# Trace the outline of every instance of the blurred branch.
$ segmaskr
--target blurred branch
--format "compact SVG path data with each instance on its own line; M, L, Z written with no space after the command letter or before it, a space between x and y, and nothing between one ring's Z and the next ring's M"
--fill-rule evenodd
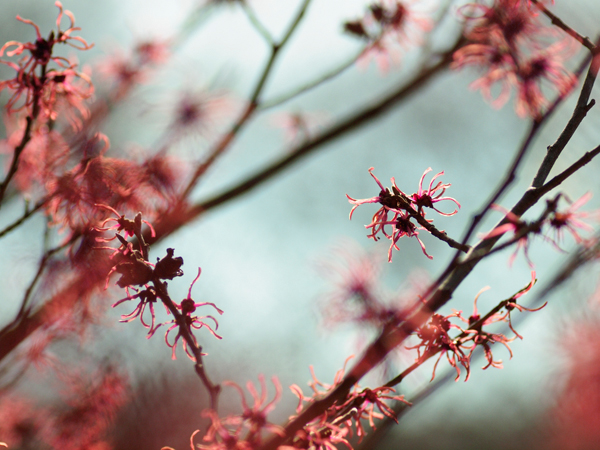
M306 142L269 165L241 182L225 191L195 205L190 208L189 213L193 217L246 193L288 168L298 160L312 153L323 145L348 133L368 124L426 85L435 75L447 68L452 59L452 54L464 43L461 37L455 43L453 47L445 52L436 63L431 66L424 66L408 83L404 83L389 95L381 100L361 110L357 113L340 121L311 140Z
M361 49L361 51L343 63L326 73L318 77L302 86L293 89L289 92L276 97L271 100L262 102L257 108L260 112L280 105L314 88L334 78L339 75L354 64L359 56L363 53L364 49Z
M22 216L17 219L12 223L4 228L5 229L0 230L0 238L4 236L19 226L35 213L41 209L48 201L50 197L45 197L36 203L32 209L29 209L27 205L25 211Z
M239 4L249 20L257 31L265 40L269 45L274 46L276 41L268 30L260 21L249 4L243 0Z
M281 49L285 46L301 21L311 0L304 0L297 14L293 20L286 33L279 43L272 43L270 57L265 66L251 95L246 108L239 118L230 129L217 143L211 151L205 161L198 165L190 181L182 193L180 198L184 202L188 197L202 176L212 165L217 159L229 146L242 128L253 115L259 103L259 98L262 93L263 89Z

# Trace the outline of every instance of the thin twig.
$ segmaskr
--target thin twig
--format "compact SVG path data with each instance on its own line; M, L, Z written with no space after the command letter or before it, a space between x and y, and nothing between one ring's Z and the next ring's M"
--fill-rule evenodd
M542 4L537 0L532 0L533 3L535 3L536 7L542 11L551 21L552 25L556 26L567 33L568 35L572 37L580 43L594 54L596 54L598 50L597 46L592 43L588 37L584 37L571 27L566 24L565 22L550 11Z
M258 18L251 7L247 2L243 1L239 3L242 9L251 23L257 31L265 40L271 46L275 45L275 40L271 34Z
M548 147L547 153L533 181L532 186L536 188L542 186L559 156L570 140L586 116L588 112L595 104L594 100L589 100L600 66L600 53L597 53L592 59L575 108L569 121L554 144Z
M271 54L267 62L251 95L247 106L238 119L216 144L207 157L202 163L198 165L188 184L181 194L181 200L185 201L189 196L201 177L230 145L239 132L254 114L259 104L259 98L262 92L266 82L271 73L275 62L281 50L289 40L301 21L311 0L304 0L297 14L288 29L286 33L279 43L273 43L271 49Z
M48 202L49 198L46 197L36 203L32 209L27 208L23 215L17 219L12 223L4 228L5 229L0 230L0 238L4 236L19 226L23 223L35 213L38 211Z

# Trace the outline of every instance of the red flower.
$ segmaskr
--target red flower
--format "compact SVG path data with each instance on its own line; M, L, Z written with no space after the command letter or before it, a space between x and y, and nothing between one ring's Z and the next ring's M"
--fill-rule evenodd
M425 229L414 224L411 220L420 216L424 218L426 213L422 209L426 207L433 209L439 213L447 216L456 214L457 210L451 213L444 213L435 208L434 204L440 201L447 200L453 201L460 207L459 203L453 198L442 196L450 185L439 182L433 187L434 180L443 174L442 171L432 178L428 190L423 190L423 183L424 177L432 168L427 168L420 180L418 192L409 197L396 186L395 179L391 178L392 188L385 188L372 172L374 168L370 168L369 172L379 186L381 190L378 196L366 199L355 199L346 195L350 203L354 205L350 213L350 218L357 207L366 203L380 203L382 206L373 216L370 224L364 226L371 231L368 237L378 241L378 233L382 234L388 239L392 241L388 252L388 261L392 262L392 249L400 250L396 242L402 237L407 236L416 238L424 253L429 259L433 259L426 251L425 246L418 236L418 229ZM387 225L392 227L391 234L386 231Z
M81 29L74 26L74 16L70 11L64 10L60 2L56 0L55 5L60 9L56 23L57 31L51 31L48 38L43 38L39 28L35 23L17 16L17 20L33 26L36 32L36 41L23 43L16 41L9 41L0 48L0 57L6 52L8 57L17 56L28 50L29 54L20 59L17 64L9 62L0 61L14 69L17 73L14 79L0 83L0 91L6 87L15 91L7 105L8 111L15 111L31 104L36 96L40 96L42 91L45 86L62 83L65 77L75 74L80 77L83 75L73 72L74 65L64 58L52 55L54 45L64 43L80 50L90 49L93 45L89 45L84 39L78 36L72 36L73 32ZM70 27L63 31L60 27L63 14L70 18ZM19 99L25 92L26 98L24 103L21 107L13 108ZM59 66L59 70L53 69L47 71L47 66L51 61ZM35 73L38 66L42 68L40 74Z
M573 203L568 197L563 196L571 205L563 212L555 211L550 218L549 223L554 232L551 242L560 250L558 243L563 240L565 230L569 232L578 244L582 243L584 240L580 235L578 230L583 230L592 231L593 227L581 220L591 216L590 212L578 212L577 210L591 199L593 193L589 192Z
M467 4L459 10L468 22L464 36L472 42L455 52L453 67L457 68L472 65L482 68L486 73L470 85L475 89L481 89L484 96L496 107L500 107L508 100L513 85L519 90L515 109L518 115L537 117L542 113L547 102L539 84L544 80L549 81L562 97L572 89L576 81L575 77L564 68L563 62L576 52L574 41L566 40L554 27L542 27L535 8L523 1L515 0L495 0L492 6L481 4ZM495 99L492 91L499 83L501 87L500 92ZM547 37L558 39L554 44L548 45Z
M451 216L457 213L459 209L455 209L452 213L444 213L436 208L434 204L441 201L448 200L454 202L460 209L461 205L454 198L448 197L442 197L446 190L451 184L444 184L440 181L434 187L433 185L436 179L444 174L444 171L440 172L433 177L430 182L427 190L423 190L423 182L426 174L433 170L429 167L423 174L420 180L418 192L411 196L412 201L417 208L418 212L424 216L423 207L428 207L433 209L440 214L444 216Z
M218 339L223 339L215 332L218 328L218 322L212 315L200 316L191 315L195 311L197 307L207 306L211 306L220 314L224 313L215 304L210 302L196 303L191 297L191 291L194 284L200 278L201 270L199 267L197 276L193 281L190 286L187 297L176 307L181 310L182 315L180 320L175 319L160 324L150 331L147 337L150 338L160 326L172 324L165 333L165 342L172 350L172 359L176 359L176 349L177 343L182 336L180 327L183 326L187 327L196 345L196 339L192 332L193 329L198 330L205 327L210 333ZM183 339L183 349L191 360L195 361L195 355L191 352L185 339ZM169 335L174 329L178 329L172 344L169 340ZM212 320L214 324L214 328L207 323L206 319Z

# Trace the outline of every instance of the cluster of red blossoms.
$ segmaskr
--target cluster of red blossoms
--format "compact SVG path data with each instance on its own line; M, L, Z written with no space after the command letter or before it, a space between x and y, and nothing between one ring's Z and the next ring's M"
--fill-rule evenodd
M55 5L60 9L56 23L58 30L50 32L47 38L42 37L39 27L31 21L17 16L17 20L35 27L36 37L35 42L22 43L15 41L9 41L0 48L0 58L6 50L7 57L20 56L25 52L29 52L16 62L0 61L16 71L15 78L0 82L0 90L7 89L13 91L12 95L7 104L8 111L17 111L30 106L39 107L41 113L51 120L56 119L56 104L60 101L66 102L67 105L80 111L84 111L81 101L91 96L94 89L88 76L75 70L76 64L63 57L53 55L53 47L58 44L67 44L79 50L86 50L93 47L80 37L71 35L76 31L80 31L79 27L74 27L74 17L70 11L64 10L60 2L56 0ZM71 25L65 30L61 30L61 23L63 15L68 16ZM56 67L49 67L50 62L55 63ZM84 85L79 84L77 80L84 80Z
M395 390L390 387L366 388L362 390L357 384L342 402L336 403L297 432L289 445L278 446L279 450L319 449L326 450L337 450L340 443L352 450L349 440L355 434L360 441L366 434L361 420L366 420L374 430L376 419L380 420L386 417L397 421L395 412L387 402L398 401L410 406L402 395L395 395ZM263 442L265 432L285 436L283 428L268 422L267 416L274 408L281 395L281 385L275 376L272 380L275 387L275 397L267 403L267 391L263 375L259 377L261 388L260 395L251 382L246 383L254 401L252 405L247 404L242 388L233 382L224 382L239 392L243 408L243 413L220 418L214 410L207 410L202 414L211 420L211 425L203 438L204 444L195 445L200 449L211 450L254 450L260 447ZM312 380L309 385L313 392L310 397L304 396L301 388L296 385L289 386L293 393L299 397L297 413L302 411L305 403L311 403L324 397L338 386L343 381L345 368L337 372L331 385L320 382L316 377L311 365ZM165 446L164 450L173 450Z
M88 75L77 70L77 63L55 54L59 44L65 44L80 50L87 50L93 46L75 34L80 29L74 26L74 16L57 1L58 13L55 30L43 37L38 26L31 21L17 16L17 20L34 27L36 39L30 42L9 41L0 48L0 56L7 56L10 60L0 60L16 72L12 78L0 82L0 91L8 91L7 114L5 121L7 138L0 141L0 152L13 156L6 159L9 164L5 185L12 181L32 202L44 207L53 224L58 224L77 233L89 228L89 224L98 219L98 210L94 204L108 204L115 208L131 211L144 210L146 215L170 202L181 178L172 158L164 155L142 155L139 161L106 156L110 149L109 139L103 134L95 131L94 118L88 107L94 88ZM65 16L69 19L68 29L60 28ZM146 46L145 53L152 53Z
M486 362L482 369L490 367L502 368L502 361L494 359L491 347L494 343L499 343L505 346L512 358L512 352L508 344L516 338L523 339L512 326L511 314L514 310L531 312L541 310L546 304L534 309L527 308L517 303L518 298L530 291L536 281L535 272L532 272L532 278L529 284L509 298L500 302L496 307L482 317L478 311L477 301L484 289L475 296L473 313L467 318L463 317L461 311L455 311L451 314L446 316L435 313L426 324L418 328L414 334L421 341L413 346L407 347L407 349L416 349L418 355L416 361L419 365L426 360L439 353L433 369L432 380L435 376L435 371L440 360L445 354L449 364L456 370L456 381L461 376L460 365L466 370L465 382L470 377L470 362L475 349L480 346L483 350ZM483 329L484 327L499 322L506 322L515 335L512 339L500 333L492 333ZM464 328L450 320L457 319L468 325ZM448 334L451 329L459 330L459 334L453 337Z
M542 7L542 1L529 2L518 0L494 0L490 6L483 3L472 3L461 7L460 12L466 21L464 34L469 43L454 53L454 67L474 66L485 69L486 73L472 84L473 89L481 89L484 96L496 107L504 105L510 96L513 86L517 89L516 111L519 116L537 118L542 114L547 102L542 82L547 85L564 97L575 86L576 78L563 65L566 59L573 55L578 47L576 41L564 35L556 28L550 28L543 25L539 16L538 7Z
M433 169L429 168L423 173L419 183L418 191L410 196L401 191L396 185L394 177L391 179L392 187L386 189L372 172L375 168L370 168L369 172L379 186L381 190L378 196L367 199L355 199L346 195L350 203L354 205L350 213L350 220L355 209L360 205L367 203L381 203L381 208L373 215L371 224L364 226L372 231L367 237L379 240L378 233L383 234L391 243L388 253L388 261L392 262L392 249L400 250L396 243L404 236L416 238L420 245L424 254L430 259L433 257L426 253L425 245L418 236L418 229L432 231L431 220L425 218L425 208L430 208L444 216L451 216L457 213L457 209L449 213L445 213L436 208L435 203L447 200L453 202L460 208L458 201L453 198L443 196L450 184L445 184L440 181L434 185L436 179L445 173L443 171L435 175L431 180L427 188L423 188L424 177ZM386 227L391 227L391 231L387 231ZM416 221L420 226L416 225L412 220Z
M174 250L170 248L162 259L158 258L155 264L149 262L148 253L148 246L145 242L142 230L143 223L148 225L153 236L154 231L149 223L142 219L141 213L137 214L133 220L128 219L109 206L97 204L98 208L109 210L117 216L106 219L95 231L104 232L114 229L118 230L112 238L97 238L97 240L105 242L117 239L121 245L117 248L111 247L100 247L113 251L112 259L114 264L107 277L107 286L110 276L115 272L121 275L116 284L127 291L127 296L115 303L113 307L130 300L139 300L138 304L131 313L122 315L121 322L130 322L139 317L142 324L149 329L148 338L152 337L160 326L169 325L165 335L165 342L172 350L172 358L175 359L177 344L181 338L184 351L193 361L197 360L198 343L192 331L206 328L215 338L222 339L215 331L218 327L218 321L211 315L199 316L193 314L198 307L211 306L220 314L224 312L211 302L197 303L191 298L191 289L202 273L200 268L188 291L188 296L178 304L171 299L167 291L166 280L172 280L183 275L181 268L183 264L183 257L174 257ZM174 319L156 325L154 304L159 300L165 305L166 314L172 314ZM134 249L134 244L126 239L130 237L136 238L139 247ZM174 330L178 331L171 343L169 336ZM144 320L144 313L149 310L150 320ZM206 322L208 318L214 323L214 328ZM116 222L113 226L107 227L108 222ZM130 293L130 289L136 293Z
M396 395L394 388L383 386L372 389L367 388L362 389L356 384L342 402L336 402L325 411L298 431L292 441L292 445L279 447L281 450L310 449L337 450L337 444L342 444L351 450L353 448L348 440L356 434L360 442L366 434L365 430L361 421L366 419L372 429L376 428L374 419L382 420L386 417L397 422L396 413L386 402L393 401L398 401L410 406L409 402L405 400L403 395ZM311 366L312 380L309 384L313 394L309 397L305 396L299 386L293 385L289 387L299 398L297 414L303 410L305 402L309 404L325 397L342 383L346 366L337 372L331 385L323 383L317 379ZM346 364L352 357L346 359Z

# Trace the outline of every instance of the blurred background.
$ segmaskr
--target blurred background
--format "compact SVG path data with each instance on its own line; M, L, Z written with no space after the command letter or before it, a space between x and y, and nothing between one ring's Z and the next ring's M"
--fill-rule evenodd
M336 289L336 277L323 270L323 264L337 264L341 248L369 257L380 279L382 295L391 302L401 301L411 285L421 286L441 273L454 254L445 244L422 232L422 239L433 261L426 258L415 240L400 241L392 263L387 262L387 245L367 239L365 227L377 207L362 205L348 221L350 206L346 197L370 198L380 191L367 171L370 167L386 187L392 176L405 192L416 192L421 174L430 166L433 174L444 171L441 181L452 184L447 193L463 205L457 215L435 218L435 224L457 240L500 182L530 124L516 115L511 101L498 111L468 86L479 75L475 70L443 71L386 113L333 140L253 190L206 213L151 249L151 260L172 247L184 260L184 276L169 283L172 298L184 298L199 266L203 274L192 290L196 301L213 302L225 312L219 322L220 341L201 331L197 334L207 354L206 369L215 381L232 380L242 386L261 375L278 377L284 388L283 399L269 418L281 424L293 413L297 400L286 387L294 383L307 388L312 364L318 378L328 384L350 354L359 354L376 332L323 321L323 312ZM268 58L270 49L237 3L223 1L205 5L192 0L103 2L65 0L62 5L74 13L80 36L95 44L92 50L75 53L82 67L90 67L98 97L110 91L101 74L111 58L129 54L140 41L174 41L171 54L113 111L101 130L110 138L111 151L135 154L138 148L158 148L173 123L174 113L186 99L210 99L213 110L194 130L184 132L174 149L185 165L199 159L239 113ZM550 305L514 326L525 339L512 342L513 358L499 345L493 353L504 361L504 369L478 370L484 359L474 363L470 381L446 382L431 396L415 404L384 437L377 448L434 449L546 448L564 390L569 384L570 351L586 345L572 329L594 329L595 304L589 300L596 289L598 268L591 264L546 298ZM80 340L59 343L49 350L65 365L81 360L90 367L115 364L131 376L130 394L111 431L114 449L187 448L191 433L204 423L200 412L208 406L205 391L180 348L175 362L160 333L147 340L140 322L118 323L121 314L130 313L130 305L108 308L124 294L114 286L103 297L106 315ZM416 30L398 59L384 74L374 61L352 64L328 82L255 116L194 192L195 199L211 198L285 153L302 141L381 98L414 76L422 57L421 44L427 42L437 50L447 49L459 31L458 4L454 4L430 41ZM370 2L359 0L312 0L304 19L275 64L261 99L270 101L352 61L362 47L360 40L343 32L343 23L362 16ZM475 295L485 286L491 287L478 300L483 312L527 285L531 277L529 265L521 253L509 267L510 249L482 262L456 292L443 314L458 310L470 315ZM43 217L37 217L3 239L0 260L2 321L12 319L39 260ZM1 41L33 39L33 28L13 19L18 15L36 22L44 34L55 25L56 8L51 0L1 0ZM575 99L569 98L543 128L512 186L499 203L509 209L530 184L548 145L552 144L571 115ZM539 282L524 301L526 307L564 265L575 242L567 235L561 252L540 238L534 239L529 252ZM593 0L557 1L552 10L582 34L596 38L600 16L600 3ZM249 0L256 16L276 39L281 38L299 6L300 1ZM47 368L31 368L10 389L46 407L55 401L56 381ZM556 173L599 144L600 113L592 109L556 166ZM573 200L598 187L596 160L560 188ZM401 391L410 400L430 383L432 364L426 364L404 382ZM410 2L421 15L437 18L445 6L434 1ZM224 389L223 414L239 410L238 393ZM23 207L17 199L4 206L2 224ZM501 216L493 212L477 231L486 233ZM398 355L387 369L406 365L406 356ZM383 379L380 371L362 384L374 386ZM302 117L308 131L294 129L293 118ZM595 197L583 208L592 211L599 207ZM596 359L584 352L589 370ZM438 378L449 368L441 361ZM582 52L572 59L572 68L583 56ZM0 66L3 79L11 72ZM76 51L63 47L66 56Z

